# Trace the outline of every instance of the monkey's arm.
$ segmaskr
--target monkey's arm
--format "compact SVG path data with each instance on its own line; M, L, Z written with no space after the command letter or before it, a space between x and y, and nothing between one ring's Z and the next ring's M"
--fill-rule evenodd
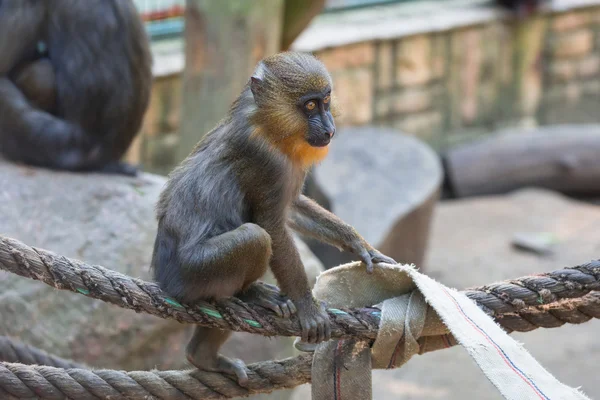
M330 339L331 332L329 318L324 304L316 301L313 297L302 261L291 234L284 221L272 221L270 215L263 219L259 217L257 221L270 235L272 242L272 254L270 262L270 267L283 293L291 299L296 307L302 330L302 341L310 343L316 343Z
M367 271L371 273L373 266L373 262L377 263L381 262L393 264L397 262L389 257L384 255L374 248L351 226L343 221L332 213L323 208L311 199L301 194L293 203L292 210L288 223L290 227L300 233L314 238L343 250L351 252L358 255L367 266Z

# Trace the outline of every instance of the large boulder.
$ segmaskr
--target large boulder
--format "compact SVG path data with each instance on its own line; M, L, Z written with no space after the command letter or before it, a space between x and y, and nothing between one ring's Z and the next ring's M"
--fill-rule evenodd
M65 256L104 266L141 279L150 280L149 267L156 228L154 206L166 178L148 174L135 178L94 174L78 174L17 166L0 161L0 233L30 245L50 250ZM173 369L188 368L183 351L193 327L127 310L65 291L59 291L42 283L0 271L0 334L14 337L52 353L97 367L130 369ZM226 346L225 352L250 362L291 356L294 352L291 338L269 339L254 335L235 334ZM297 241L312 282L323 268L304 243Z

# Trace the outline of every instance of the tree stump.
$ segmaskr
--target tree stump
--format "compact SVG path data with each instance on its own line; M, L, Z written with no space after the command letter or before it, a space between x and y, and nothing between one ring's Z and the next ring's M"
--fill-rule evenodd
M427 245L432 214L440 193L443 175L440 160L434 151L422 141L393 129L366 127L341 128L332 144L329 155L312 173L307 181L306 194L350 224L370 243L385 254L403 263L413 263L418 267L422 267ZM311 249L328 268L356 259L355 255L340 251L330 246L307 239Z

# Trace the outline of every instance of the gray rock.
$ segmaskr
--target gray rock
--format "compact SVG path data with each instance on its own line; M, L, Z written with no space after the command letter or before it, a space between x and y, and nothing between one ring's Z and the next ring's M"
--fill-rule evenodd
M435 204L439 197L439 192L442 181L442 168L439 158L431 148L422 141L393 129L364 126L341 129L339 135L332 144L329 155L314 171L306 190L307 194L351 225L371 244L400 262L422 264L426 248L431 215ZM311 248L328 268L356 258L314 241L308 241Z
M76 174L17 166L0 161L0 233L30 245L50 250L65 256L104 266L135 277L150 280L149 267L156 226L154 206L166 178L154 175L144 174L137 178L91 174ZM171 369L190 368L184 360L183 351L193 327L122 309L66 291L59 291L42 283L0 271L0 334L14 337L52 353L97 367L130 369ZM293 338L269 339L253 335L235 334L224 351L250 362L294 355ZM299 242L302 257L313 283L322 268L320 263L303 242Z

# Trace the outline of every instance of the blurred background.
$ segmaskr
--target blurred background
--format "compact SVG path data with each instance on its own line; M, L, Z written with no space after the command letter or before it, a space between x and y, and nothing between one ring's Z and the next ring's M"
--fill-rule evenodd
M341 114L329 157L312 171L304 191L352 225L373 245L400 262L411 263L446 285L461 289L580 264L600 257L600 19L600 0L134 0L150 41L153 59L151 99L140 130L124 157L147 173L133 180L102 176L63 175L46 171L24 172L1 165L0 190L7 211L0 216L0 231L30 244L146 279L155 232L154 205L167 175L225 114L261 58L282 50L310 52L322 60L332 75ZM38 283L0 273L0 333L97 367L135 369L187 367L182 352L190 332L187 326L131 313L69 293L58 293ZM501 399L463 349L457 347L416 357L400 369L374 372L374 399ZM596 369L600 360L599 321L512 334L560 381L581 388L592 398L600 398ZM236 333L226 351L249 362L295 355L289 339L270 340ZM303 237L297 239L311 280L321 271L349 260L353 257ZM254 398L299 400L311 398L309 385Z
M332 74L343 113L337 124L346 125L376 124L400 129L405 133L419 137L438 150L445 150L456 144L486 136L503 127L529 127L539 125L598 122L600 56L598 52L597 11L590 0L566 0L550 2L552 12L531 15L522 23L516 23L492 1L466 0L326 0L321 11L318 6L311 9L308 2L298 2L296 17L305 20L319 13L290 45L293 50L314 52L326 65ZM180 126L184 59L185 0L135 0L150 32L155 60L155 88L142 133L127 157L134 162L142 162L148 171L168 172L179 160L177 149L181 140ZM282 1L257 1L251 6L257 18L237 15L232 8L230 17L241 23L236 29L248 32L258 29L263 31L246 41L256 58L281 47L282 28L296 28L277 10L292 6ZM228 3L208 4L213 14L228 11ZM241 86L254 65L250 64L234 85ZM190 39L208 43L208 38L195 36ZM220 53L239 49L226 50L214 43ZM261 13L269 13L270 18L261 18ZM210 67L217 61L207 60ZM258 24L256 29L245 24Z

